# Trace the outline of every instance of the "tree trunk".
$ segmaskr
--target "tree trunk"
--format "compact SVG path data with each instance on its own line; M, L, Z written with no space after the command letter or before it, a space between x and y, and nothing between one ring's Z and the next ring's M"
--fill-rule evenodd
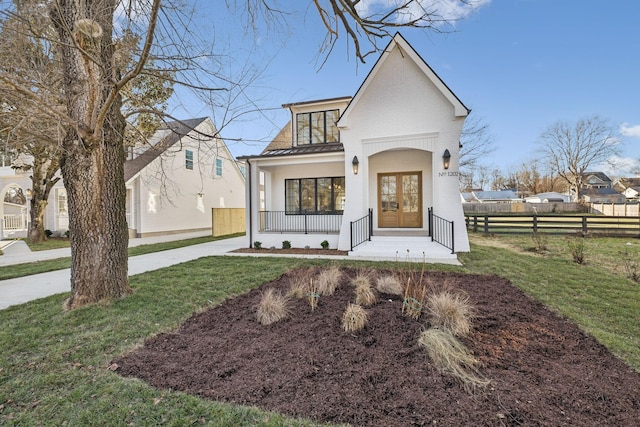
M36 200L35 198L30 201L30 221L28 233L28 238L31 243L40 243L46 241L47 237L45 233L44 225L43 221L46 207L48 203L46 200Z
M123 141L125 122L120 110L121 104L119 96L110 104L106 101L117 92L113 57L112 26L116 0L58 0L51 10L51 17L61 39L61 50L64 67L64 86L68 115L76 121L67 131L63 144L64 151L61 160L61 169L68 198L70 238L72 258L71 271L71 295L65 306L70 309L105 300L113 300L131 293L128 281L128 235L126 223L124 168L125 155Z

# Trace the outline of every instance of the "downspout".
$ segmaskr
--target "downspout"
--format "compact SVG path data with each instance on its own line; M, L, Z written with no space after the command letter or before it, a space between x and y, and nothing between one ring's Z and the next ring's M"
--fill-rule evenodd
M252 181L251 176L251 164L248 157L246 158L247 168L248 186L248 190L249 194L248 200L249 230L249 248L251 248L253 239L252 238L252 189L251 185Z

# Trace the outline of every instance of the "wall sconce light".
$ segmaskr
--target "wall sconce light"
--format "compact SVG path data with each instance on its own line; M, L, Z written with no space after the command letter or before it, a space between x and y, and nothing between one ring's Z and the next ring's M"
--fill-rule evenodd
M357 157L358 156L354 156L352 162L353 171L354 175L357 175L359 170L359 161Z
M449 169L450 163L451 155L448 149L445 149L445 151L442 158L443 158L443 165L445 170Z

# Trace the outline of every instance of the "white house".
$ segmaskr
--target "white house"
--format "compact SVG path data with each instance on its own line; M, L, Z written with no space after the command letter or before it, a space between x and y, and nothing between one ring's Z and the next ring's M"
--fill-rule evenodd
M139 237L205 230L211 230L212 222L211 208L244 208L245 192L244 176L223 140L217 136L217 130L209 118L198 118L176 122L170 122L160 128L145 145L129 149L125 167L127 219L130 237ZM21 207L7 202L9 195L17 192L28 196L32 181L26 173L15 173L11 168L3 168L0 178L0 195L4 201L1 212L4 226L4 237L20 237L26 235L27 207L27 197L23 196L24 202ZM68 228L67 200L63 182L59 181L52 190L45 214L45 228L58 233L64 233ZM22 218L16 217L18 207Z
M260 155L242 157L247 166L247 237L249 246L259 240L263 247L280 246L285 239L297 247L319 247L324 240L333 248L351 251L351 255L389 251L402 254L403 248L417 252L428 258L439 252L449 253L469 251L458 181L459 138L468 109L464 105L400 34L396 34L354 96L286 104L291 113L291 121Z
M525 202L530 203L552 203L567 202L570 200L568 195L556 192L546 192L544 193L540 193L524 198Z

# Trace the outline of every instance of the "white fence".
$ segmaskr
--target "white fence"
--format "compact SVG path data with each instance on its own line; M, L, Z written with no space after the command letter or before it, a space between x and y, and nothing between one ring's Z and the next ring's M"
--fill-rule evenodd
M0 229L1 238L5 238L10 236L18 231L25 231L27 228L27 216L25 212L21 214L8 214L2 215Z
M464 214L466 214L517 213L529 213L533 214L548 213L562 213L569 212L573 213L577 212L582 213L586 212L585 206L579 203L572 202L568 203L564 202L534 203L463 203Z
M621 204L607 203L591 203L591 213L600 215L615 216L640 216L640 204L636 203L630 204L625 203Z

